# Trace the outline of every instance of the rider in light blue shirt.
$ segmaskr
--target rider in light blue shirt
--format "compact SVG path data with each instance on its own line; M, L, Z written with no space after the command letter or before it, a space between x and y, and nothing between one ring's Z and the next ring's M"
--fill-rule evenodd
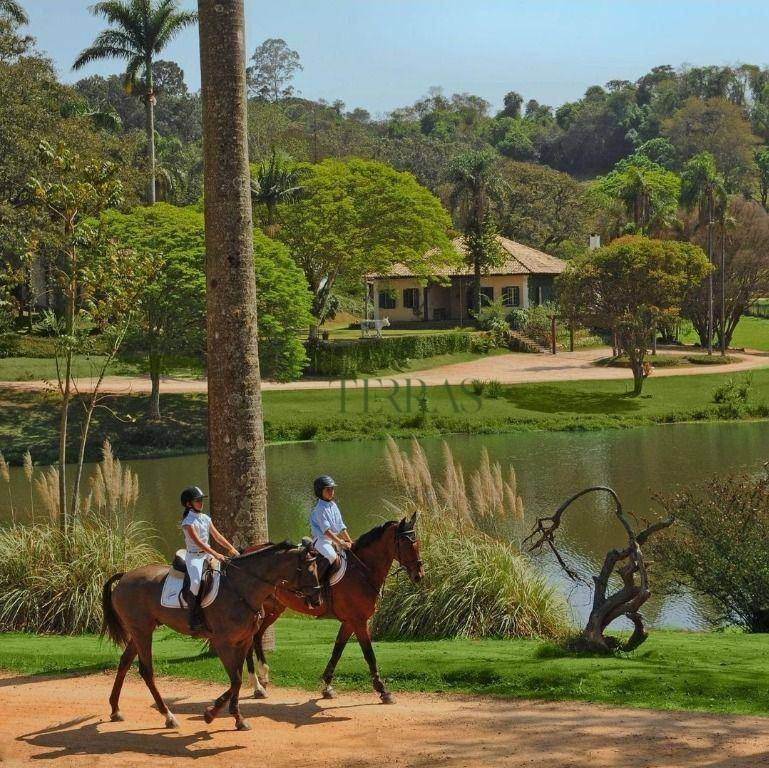
M314 482L314 490L317 500L310 514L310 524L314 547L328 561L331 566L338 566L340 562L337 550L350 549L352 545L352 540L349 535L338 506L334 500L336 484L331 476L325 475L317 478Z

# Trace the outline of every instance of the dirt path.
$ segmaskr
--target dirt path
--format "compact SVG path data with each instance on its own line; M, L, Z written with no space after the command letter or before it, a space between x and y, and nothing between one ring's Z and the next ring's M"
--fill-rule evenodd
M459 384L476 379L494 379L506 384L581 380L611 380L622 379L632 382L629 369L594 366L595 361L612 354L609 348L561 352L557 355L511 353L467 362L441 366L423 371L416 370L380 379L368 379L370 387L393 387L394 380L402 387L409 381L416 387L421 382L427 385ZM748 371L752 369L769 366L769 354L737 353L738 362L724 365L690 365L679 368L661 368L654 371L654 377ZM152 387L148 377L128 377L108 376L103 380L102 391L115 394L148 393ZM341 380L304 379L296 382L281 383L265 381L261 386L265 390L339 389ZM206 393L207 381L163 378L160 391L167 394ZM28 391L39 391L51 388L51 382L36 381L0 382L0 388ZM79 391L88 391L92 385L91 379L82 379L78 381ZM348 388L363 387L363 380L344 382ZM664 354L691 354L691 350L675 351L665 350Z
M141 680L133 672L126 682L121 703L126 722L109 723L107 702L113 673L70 678L0 676L0 764L5 768L21 765L147 767L189 765L199 766L250 765L271 768L344 768L393 765L406 768L524 766L544 768L615 768L619 766L681 768L756 768L769 765L769 719L616 709L583 704L558 704L402 693L394 706L379 705L372 694L344 694L328 703L307 692L275 688L267 701L244 700L242 708L254 730L236 733L228 716L207 727L199 713L225 687L172 680L159 681L180 723L179 731L166 731Z

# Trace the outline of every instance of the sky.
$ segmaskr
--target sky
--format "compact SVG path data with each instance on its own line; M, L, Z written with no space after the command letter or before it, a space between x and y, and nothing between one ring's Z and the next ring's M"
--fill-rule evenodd
M634 80L655 65L769 63L769 3L750 0L644 0L376 0L245 0L248 54L266 38L279 37L299 53L304 68L293 84L301 96L311 99L343 100L349 109L362 106L376 116L414 102L434 86L441 86L446 93L471 92L500 107L503 95L511 90L554 106L580 97L587 87L614 79ZM106 24L89 13L90 0L21 0L30 17L30 32L38 38L39 47L53 59L64 82L72 82L88 74L110 74L120 71L120 62L108 60L73 74L70 63ZM200 88L197 29L190 29L178 36L161 57L178 61L192 90ZM185 8L196 8L196 0L180 0Z

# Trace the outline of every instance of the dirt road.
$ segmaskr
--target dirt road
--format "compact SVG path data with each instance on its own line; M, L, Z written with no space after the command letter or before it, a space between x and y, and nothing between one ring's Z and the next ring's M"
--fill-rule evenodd
M583 704L558 704L402 693L394 706L380 705L372 694L341 694L335 701L319 701L313 693L275 688L267 701L244 700L242 708L254 730L236 733L228 716L206 726L200 712L225 687L163 679L158 687L167 695L181 726L175 732L163 729L163 718L150 705L150 696L135 672L128 677L120 706L126 722L109 723L107 699L112 681L112 673L70 678L0 676L0 765L4 768L20 765L142 767L194 765L198 767L234 765L261 768L350 768L354 766L426 768L525 766L540 768L614 768L619 766L681 768L754 768L769 766L769 719L616 709Z
M562 352L557 355L512 353L483 358L469 362L446 365L422 371L416 370L393 376L368 379L368 386L390 388L397 382L399 386L405 386L408 380L416 387L421 382L428 386L469 382L474 379L493 379L505 384L585 380L625 380L632 384L632 375L627 368L595 366L595 362L611 354L611 350L607 348ZM769 354L741 352L733 355L739 359L734 363L722 365L689 365L680 367L655 369L653 376L658 377L747 371L769 366ZM102 381L101 392L114 394L147 393L152 389L149 377L108 376ZM340 380L316 379L309 378L285 383L263 381L262 390L278 390L338 389L341 385ZM166 394L203 393L207 391L206 379L195 380L163 378L161 382L161 392ZM32 380L28 381L6 382L0 381L0 389L13 389L21 391L43 391L52 388L52 382ZM77 381L79 392L91 391L93 380L84 378ZM350 389L363 388L363 379L346 381L344 385ZM674 351L665 349L664 354L691 354L693 350ZM653 356L648 359L653 364Z

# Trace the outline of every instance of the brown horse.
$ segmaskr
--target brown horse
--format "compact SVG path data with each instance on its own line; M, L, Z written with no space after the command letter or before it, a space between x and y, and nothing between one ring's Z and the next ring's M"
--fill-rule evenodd
M348 554L347 572L340 582L327 590L324 605L318 608L308 608L290 592L279 588L264 603L265 616L254 637L254 644L246 656L250 680L254 686L254 697L259 698L267 697L265 686L269 681L269 668L266 663L262 639L267 628L276 621L286 608L317 617L337 618L341 623L333 651L322 677L324 699L336 696L331 684L335 668L351 635L355 633L370 671L374 689L378 692L383 703L393 703L394 699L379 674L367 623L376 609L377 598L395 559L406 569L411 580L417 583L424 575L419 545L414 528L416 513L412 518L386 522L359 537ZM258 677L254 674L253 652L255 648L261 673Z
M254 553L231 558L222 564L218 597L203 613L210 631L194 634L206 638L220 659L230 679L230 686L203 714L209 724L227 700L238 730L246 730L250 727L240 714L238 702L244 657L250 648L259 621L262 604L270 593L279 590L293 597L300 605L317 606L321 604L316 557L314 551L285 542L266 546ZM104 617L103 631L117 644L124 647L110 698L112 721L124 720L119 709L119 697L126 673L138 653L140 673L166 721L166 728L176 728L178 724L157 689L154 680L152 656L152 634L157 626L166 625L178 632L189 635L188 612L180 608L161 607L161 595L168 566L148 565L110 578L103 587L102 602Z

